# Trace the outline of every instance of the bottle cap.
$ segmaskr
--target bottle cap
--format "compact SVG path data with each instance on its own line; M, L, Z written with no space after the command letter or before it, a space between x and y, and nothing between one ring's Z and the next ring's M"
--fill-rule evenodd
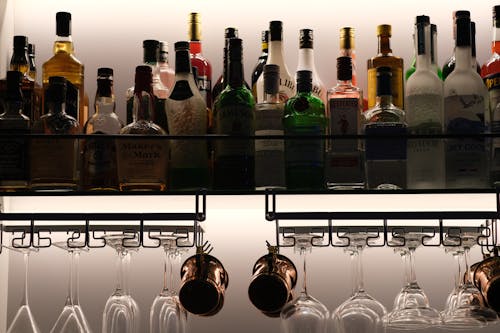
M500 5L497 5L492 8L493 16L494 21L496 19L500 19Z
M416 24L421 23L426 24L430 24L430 20L429 16L423 15L418 15L420 16L416 16L415 23Z
M112 68L102 67L97 69L97 75L98 77L105 76L113 76L113 70Z
M189 42L185 41L179 41L175 43L174 46L175 51L182 50L189 50Z
M337 57L337 79L343 81L347 81L352 80L352 58L348 56Z
M169 43L165 41L159 41L160 54L161 53L168 53Z
M200 22L201 22L199 13L194 13L194 12L189 14L189 20L188 18L189 25L188 32L190 41L201 41L201 26Z
M354 37L355 29L351 27L344 27L340 29L340 48L343 49L354 49L355 47Z
M152 66L142 65L141 66L137 66L135 70L135 82L134 93L136 93L142 91L151 91L152 77Z
M470 11L464 10L459 10L454 12L453 13L453 18L456 19L460 17L466 17L470 18Z
M229 38L228 56L230 61L241 61L242 59L242 39L238 38L231 38L230 40Z
M57 12L56 15L56 34L59 36L63 37L67 37L71 35L71 14L68 12Z
M297 71L297 91L300 92L311 92L312 90L312 71L306 70L301 70Z
M226 39L231 38L238 38L238 29L237 29L233 27L228 27L225 29L225 33L224 35Z
M313 30L311 29L301 29L300 31L299 40L300 48L313 48Z
M417 55L421 55L426 53L426 42L425 27L429 24L424 22L419 22L416 24L417 30L417 37L416 35L417 41Z
M59 76L51 76L53 77L49 77L49 86L47 92L47 98L51 101L55 103L62 103L66 101L67 82L66 78Z
M456 22L456 29L457 33L456 42L456 46L471 46L471 22L469 17L462 16L464 17L457 17Z
M383 24L377 26L377 36L382 36L391 37L392 35L392 29L391 25Z
M7 99L12 100L22 100L22 94L20 97L23 76L24 76L22 72L16 71L7 71L7 75L6 79L7 83Z
M282 39L282 29L283 29L282 25L282 21L271 21L269 25L270 37L270 41L281 41Z
M29 43L28 46L28 53L29 55L33 55L34 56L36 51L35 46L35 44Z
M263 71L264 81L264 89L265 93L270 94L276 94L280 91L279 90L280 68L279 65L273 64L266 64L264 67Z
M13 37L13 46L14 50L18 50L23 51L21 50L26 50L28 46L28 38L25 36L24 36L17 35Z
M391 68L387 67L380 67L378 68L377 69L377 96L383 96L392 95L391 83L392 75Z
M143 41L143 50L144 54L143 59L145 63L155 63L158 61L159 57L159 41L157 40L148 39Z

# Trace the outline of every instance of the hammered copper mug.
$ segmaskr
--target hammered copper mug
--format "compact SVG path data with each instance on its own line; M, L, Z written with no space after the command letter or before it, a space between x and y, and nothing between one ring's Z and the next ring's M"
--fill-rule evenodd
M485 259L481 262L473 265L474 273L474 284L481 292L488 306L500 314L500 257L496 256L492 256Z
M225 291L228 285L228 275L222 264L217 258L205 253L197 253L186 260L183 264L181 270L181 285L179 293L179 300L183 307L190 313L202 316L210 316L214 315L220 311L224 303L224 297Z
M258 259L253 268L253 276L248 291L249 298L254 306L265 314L271 317L275 317L279 316L280 312L284 305L288 303L292 298L292 291L296 284L297 280L297 271L295 266L291 260L284 256L278 253L276 247L270 247L269 253Z

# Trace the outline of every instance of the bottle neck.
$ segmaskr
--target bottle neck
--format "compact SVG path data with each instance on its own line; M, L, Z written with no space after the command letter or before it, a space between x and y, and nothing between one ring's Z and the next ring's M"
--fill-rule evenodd
M393 105L393 99L392 95L381 95L376 97L376 104L379 108L383 108L388 107Z
M500 54L500 23L499 21L499 25L497 28L495 21L494 23L493 29L492 44L492 53Z
M264 92L264 98L263 103L274 104L278 104L280 103L279 92L277 93L270 93Z
M71 36L57 36L56 40L54 43L54 49L53 47L54 54L60 53L64 53L73 54L74 50L74 47Z
M348 87L353 87L353 84L352 79L348 80L342 80L338 79L337 81L337 85L339 86Z
M390 46L390 38L391 37L382 35L378 37L378 54L381 55L392 55L392 50Z
M18 71L22 73L24 76L28 75L30 68L28 56L26 50L22 49L17 50L15 48L10 63L10 70L14 71Z
M198 54L202 53L202 46L201 41L190 41L190 53L193 54Z
M270 41L269 44L268 64L276 64L280 66L280 70L283 74L285 71L284 65L283 44L281 40L276 40L274 41Z
M416 63L416 71L423 70L430 70L431 62L431 55L430 48L431 50L430 35L430 25L426 25L420 32L416 26L415 33L415 37Z
M143 89L136 89L134 93L133 110L133 122L144 121L152 121L153 108L154 102L154 97L151 90Z
M59 102L49 101L48 104L48 113L53 115L58 114L65 114L66 104L65 102Z
M191 62L189 54L189 51L185 50L178 50L180 51L176 51L176 64L175 69L176 77L178 73L179 74L183 73L183 74L187 73L191 73Z
M268 50L268 42L264 41L262 42L261 43L261 48L262 54L266 54L267 56Z
M456 46L455 49L455 54L456 62L455 69L458 70L462 70L471 69L472 57L471 51L471 47L469 46Z
M97 79L98 86L96 94L95 103L95 110L96 114L110 114L115 112L115 95L114 97L112 82L107 79Z
M229 67L228 82L229 86L232 88L238 88L242 86L243 86L244 80L243 65L241 60L229 60L228 67Z
M431 64L434 65L437 63L437 33L434 31L433 30L431 37Z
M309 70L313 72L314 74L315 70L314 53L314 52L312 48L300 48L299 50L298 65L297 70Z

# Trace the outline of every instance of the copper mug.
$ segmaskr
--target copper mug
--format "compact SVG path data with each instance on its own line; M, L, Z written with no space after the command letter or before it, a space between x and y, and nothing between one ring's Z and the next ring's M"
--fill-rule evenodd
M496 256L485 258L482 262L474 264L471 268L474 272L474 284L481 292L485 301L489 307L499 313L500 313L500 257Z
M202 316L212 316L219 312L223 306L225 291L228 285L228 275L222 264L217 258L205 253L197 253L186 260L183 264L181 270L181 285L179 293L179 299L181 304L188 312Z
M295 266L291 260L281 254L277 253L277 249L271 247L269 253L258 259L253 268L253 274L251 282L248 289L248 294L251 301L254 306L265 314L271 317L278 317L282 308L286 304L293 298L292 291L296 284L297 280L297 271Z

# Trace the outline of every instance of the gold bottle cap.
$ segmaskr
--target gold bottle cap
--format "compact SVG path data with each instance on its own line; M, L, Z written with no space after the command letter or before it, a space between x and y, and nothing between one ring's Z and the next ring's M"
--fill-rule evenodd
M189 29L188 36L190 41L201 41L201 31L200 14L198 13L190 13L189 16Z
M392 33L392 29L391 25L383 24L377 26L377 36L384 36L391 37Z
M355 29L351 27L344 27L340 29L340 48L343 49L353 49L355 48L354 35Z

